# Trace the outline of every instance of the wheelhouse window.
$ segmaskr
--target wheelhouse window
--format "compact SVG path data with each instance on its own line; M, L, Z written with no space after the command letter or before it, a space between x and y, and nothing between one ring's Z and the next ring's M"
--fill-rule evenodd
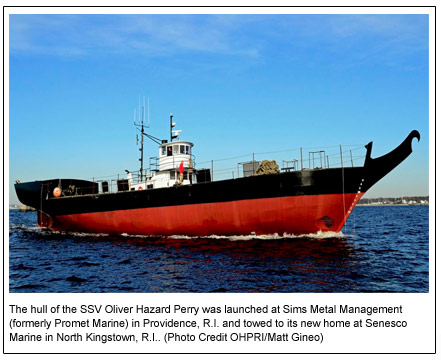
M180 145L180 154L185 154L185 146L184 145Z
M186 155L190 154L190 149L189 151L190 147L189 146L185 146L185 154L188 154Z
M166 155L166 147L164 146L162 147L161 148L161 153L163 156Z
M172 150L172 146L168 146L167 149L167 156L172 156L173 154Z
M173 145L173 154L178 154L179 150L179 145Z

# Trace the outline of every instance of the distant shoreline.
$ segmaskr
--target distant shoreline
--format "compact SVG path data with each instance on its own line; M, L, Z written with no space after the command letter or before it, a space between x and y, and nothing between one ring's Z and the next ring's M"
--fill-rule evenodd
M373 204L359 204L359 203L355 206L429 206L429 204L377 204L379 203Z
M358 203L356 206L395 206L429 206L429 204L377 204L379 203L371 204L362 204ZM17 211L21 209L17 207L16 207L9 207L9 210L15 210ZM26 210L29 211L36 211L34 210Z

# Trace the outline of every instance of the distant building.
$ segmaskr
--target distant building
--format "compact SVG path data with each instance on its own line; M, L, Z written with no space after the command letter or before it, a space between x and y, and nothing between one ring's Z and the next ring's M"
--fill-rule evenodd
M429 205L429 196L405 196L407 197L387 198L364 198L359 201L358 205Z

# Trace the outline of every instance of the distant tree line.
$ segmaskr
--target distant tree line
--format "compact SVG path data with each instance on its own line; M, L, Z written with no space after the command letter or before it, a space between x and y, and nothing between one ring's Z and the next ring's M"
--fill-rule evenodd
M359 202L359 204L380 203L387 203L391 204L396 203L401 203L405 202L407 203L412 202L421 203L421 201L424 201L429 202L429 196L406 196L404 197L389 197L367 198L362 198Z

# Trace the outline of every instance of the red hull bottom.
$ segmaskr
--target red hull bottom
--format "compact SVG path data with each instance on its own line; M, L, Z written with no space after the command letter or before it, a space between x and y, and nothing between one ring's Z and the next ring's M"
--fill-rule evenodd
M317 195L271 198L200 204L124 210L66 215L51 217L39 214L39 225L58 231L86 232L91 233L149 235L186 235L193 236L267 234L308 234L323 231L339 232L356 204L364 193Z

